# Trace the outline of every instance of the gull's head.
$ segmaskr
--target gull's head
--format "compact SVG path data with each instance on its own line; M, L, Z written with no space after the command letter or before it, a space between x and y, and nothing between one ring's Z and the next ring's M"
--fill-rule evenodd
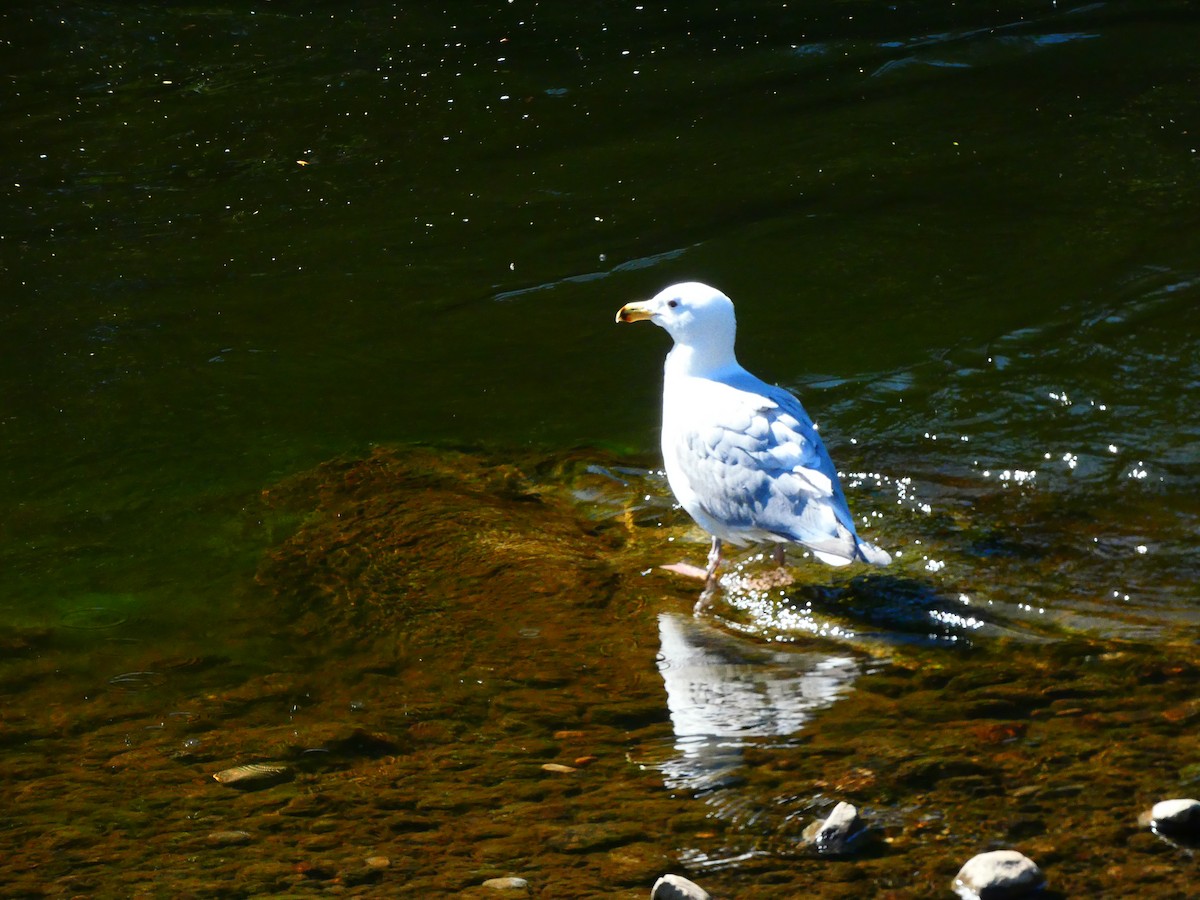
M678 344L699 348L708 347L732 350L736 327L733 303L724 293L710 286L697 282L688 282L673 285L663 290L650 300L626 304L617 312L616 322L625 323L648 320L665 329Z

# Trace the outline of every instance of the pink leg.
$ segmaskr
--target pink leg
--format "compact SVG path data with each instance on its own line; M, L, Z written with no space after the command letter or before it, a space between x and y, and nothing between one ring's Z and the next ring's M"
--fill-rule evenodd
M722 542L714 536L708 558L705 576L705 586L694 608L694 615L699 616L706 610L715 596L718 585L717 573L721 560L721 552Z

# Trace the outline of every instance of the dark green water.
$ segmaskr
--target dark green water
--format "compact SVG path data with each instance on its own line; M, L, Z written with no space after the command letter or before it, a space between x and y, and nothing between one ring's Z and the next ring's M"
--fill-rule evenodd
M288 670L288 644L270 635L228 646L224 625L253 615L257 561L296 524L262 516L256 498L281 478L378 443L440 442L481 447L496 459L591 445L654 463L663 334L611 324L617 307L680 279L709 280L738 301L742 363L801 394L843 470L880 476L852 479L851 502L881 545L904 552L899 572L944 597L966 596L999 633L1033 639L1059 627L1100 638L1193 644L1197 636L1200 326L1200 15L1190 3L937 3L535 4L520 1L455 7L272 3L215 7L105 3L19 4L0 14L6 76L0 84L0 251L5 281L0 307L0 626L17 635L70 632L39 652L76 694L139 666L143 647ZM863 616L858 627L889 639L894 622ZM939 641L971 632L945 620L930 627ZM3 676L10 696L25 689L19 667Z

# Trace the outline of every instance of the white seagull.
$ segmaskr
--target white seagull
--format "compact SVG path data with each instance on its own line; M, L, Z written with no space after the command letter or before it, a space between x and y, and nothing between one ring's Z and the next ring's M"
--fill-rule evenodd
M733 302L719 290L695 281L668 287L649 301L628 303L616 314L618 324L647 320L665 329L675 341L665 361L661 444L668 483L680 504L713 539L705 576L706 585L695 612L701 612L715 593L723 541L739 546L774 541L779 563L785 543L801 543L826 564L840 566L859 561L881 566L891 562L890 554L859 538L834 465L809 416L795 396L752 375L737 362L734 351L736 325Z

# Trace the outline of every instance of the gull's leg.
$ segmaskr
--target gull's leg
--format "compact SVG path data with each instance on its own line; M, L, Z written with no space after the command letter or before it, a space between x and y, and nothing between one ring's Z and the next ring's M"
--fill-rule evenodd
M702 614L710 604L716 593L718 585L717 570L721 561L721 552L722 544L719 538L713 537L705 574L705 586L694 608L694 615L698 616Z
M707 560L707 566L705 574L706 582L706 589L715 589L717 584L716 573L721 561L722 542L714 536Z

